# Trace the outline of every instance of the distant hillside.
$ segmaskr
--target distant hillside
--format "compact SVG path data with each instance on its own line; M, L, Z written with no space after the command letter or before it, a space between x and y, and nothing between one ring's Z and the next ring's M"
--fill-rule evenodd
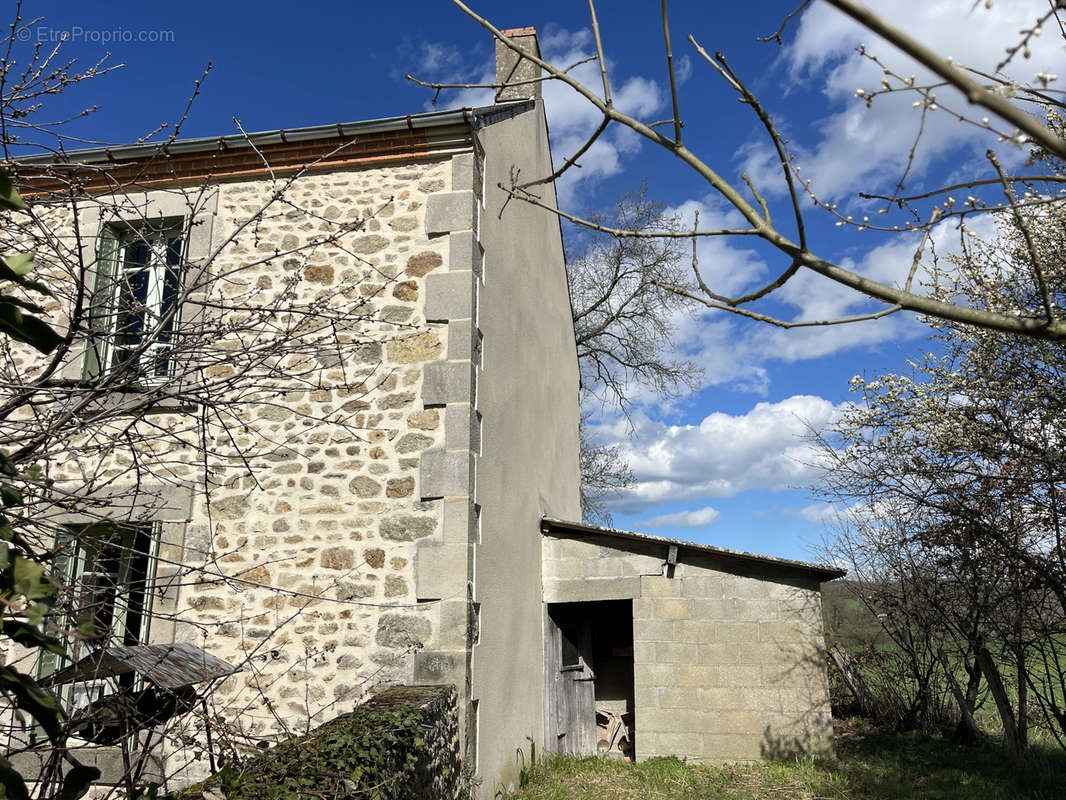
M823 613L827 645L839 644L848 647L873 643L880 644L889 644L888 640L876 618L859 598L859 584L853 581L837 580L822 585Z

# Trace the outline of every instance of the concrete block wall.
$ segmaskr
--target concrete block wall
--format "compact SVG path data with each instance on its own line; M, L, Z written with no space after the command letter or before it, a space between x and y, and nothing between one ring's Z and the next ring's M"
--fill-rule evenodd
M546 537L544 542L545 602L569 602L631 598L633 602L635 720L638 759L670 755L713 762L754 760L829 751L832 735L825 667L820 587L817 579L778 565L734 560L681 550L676 566L669 567L666 546L620 540L617 548L589 540Z
M786 583L771 570L748 570L742 573L716 572L708 566L679 562L673 577L641 577L641 595L634 600L634 668L638 756L642 759L664 754L717 762L781 757L802 753L823 753L831 747L831 721L826 680L819 585Z
M544 602L578 602L635 598L640 596L642 575L656 576L665 574L664 548L631 547L627 550L616 550L587 540L547 537L542 541Z

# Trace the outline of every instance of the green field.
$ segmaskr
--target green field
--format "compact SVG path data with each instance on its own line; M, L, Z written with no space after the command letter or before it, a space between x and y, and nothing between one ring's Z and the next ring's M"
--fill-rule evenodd
M858 585L847 581L835 581L823 586L823 612L827 646L840 646L854 658L856 667L877 700L888 701L889 711L895 701L895 712L900 710L898 703L914 697L913 676L907 672L910 662L883 629L878 619L857 597ZM919 725L929 732L949 733L958 719L958 707L938 666L933 686L930 711ZM1002 723L984 679L973 715L980 729L994 739L1002 734ZM1028 706L1028 738L1031 743L1056 748L1057 743L1034 693L1030 690ZM1060 684L1041 670L1041 654L1031 650L1029 657L1029 680L1046 696L1053 697L1060 707L1064 704ZM828 675L835 714L851 715L860 711L836 669L830 667ZM1012 703L1016 703L1016 669L1008 656L997 665ZM968 677L952 643L945 641L946 658L952 664L955 680L964 687ZM1059 657L1066 661L1066 639L1059 637L1046 643L1058 652ZM882 722L899 725L902 719L889 713ZM923 657L930 658L928 649Z
M1024 767L1014 766L998 748L957 748L939 738L913 733L903 734L879 730L861 721L846 721L837 727L837 758L716 767L688 764L676 759L655 759L636 765L593 758L553 758L535 767L526 774L524 787L511 797L524 800L811 800L1060 800L1066 796L1066 755L1052 750L1034 752Z
M854 583L844 580L837 580L823 585L822 590L823 613L827 645L840 644L847 647L869 644L890 645L891 641L885 633L877 619L863 603L856 597L857 588Z

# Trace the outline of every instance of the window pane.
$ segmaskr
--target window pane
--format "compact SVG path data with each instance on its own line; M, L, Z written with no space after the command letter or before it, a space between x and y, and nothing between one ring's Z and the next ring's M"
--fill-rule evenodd
M180 248L180 239L170 239L167 246L162 295L159 312L161 317L167 317L174 308L179 288ZM169 319L165 319L162 330L168 333L173 329L175 319L173 315ZM170 337L160 337L162 341Z
M148 584L151 578L149 553L152 545L152 533L149 527L140 527L133 531L129 539L130 548L127 557L127 567L124 577L125 591L125 614L123 644L133 646L146 642L148 633Z
M129 360L140 345L143 337L149 275L147 270L148 244L139 240L126 246L122 268L118 276L116 319L114 338L114 355L111 361L111 367L115 368Z
M121 644L132 646L146 643L148 634L148 588L151 577L151 552L153 544L153 528L149 525L99 524L70 527L59 536L57 548L70 555L56 561L57 574L65 581L64 600L55 608L60 617L55 623L62 628L75 631L80 623L90 623L93 629L91 633L84 628L69 647L63 665L79 660L98 649ZM82 681L62 687L60 691L65 708L69 712L123 686L132 686L136 677L125 675L115 679ZM39 676L47 675L61 665L55 662L42 660L38 667Z
M110 288L102 293L99 280L91 314L91 328L100 332L87 343L85 373L87 377L99 375L97 364L105 363L108 370L129 370L129 380L165 378L168 373L168 353L176 323L175 309L180 291L182 242L174 227L134 230L115 229L101 236L101 262L106 257L106 248L119 253L110 276L106 275L106 263L98 275ZM106 348L106 358L100 358Z
M156 341L162 345L157 355L154 372L157 377L167 376L169 364L166 353L177 318L175 306L179 290L180 272L181 239L171 237L167 242L165 264L163 265L162 288L158 314L162 321L162 325Z

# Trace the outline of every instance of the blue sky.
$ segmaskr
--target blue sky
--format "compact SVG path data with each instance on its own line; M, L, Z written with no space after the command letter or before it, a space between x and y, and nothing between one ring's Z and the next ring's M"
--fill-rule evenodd
M191 1L175 4L30 2L23 9L24 21L42 17L22 36L46 49L65 33L64 53L86 67L111 51L106 63L125 65L47 102L46 119L59 119L96 105L100 110L74 121L67 131L94 143L129 143L180 117L207 62L213 66L181 130L183 138L234 133L236 116L246 130L288 128L395 115L428 109L430 93L403 80L406 71L427 79L478 81L490 68L492 48L488 35L448 2L239 4ZM899 369L924 346L925 328L904 315L828 330L780 331L738 319L698 313L678 321L677 350L705 367L704 387L691 396L664 406L650 397L639 405L632 430L609 408L599 414L599 435L624 445L639 483L613 505L616 526L789 557L808 558L821 537L823 512L805 488L818 479L805 432L826 426L847 400L850 376ZM732 180L745 169L767 194L777 219L788 219L771 158L755 118L684 40L690 32L710 51L721 50L776 118L818 194L859 215L873 211L855 198L857 190L890 188L900 175L918 120L909 97L882 98L867 110L854 89L878 85L881 71L853 51L861 41L904 75L919 71L828 7L816 3L789 27L783 46L755 41L776 29L795 2L710 3L691 1L671 4L673 39L687 146ZM560 188L567 207L578 211L605 205L646 178L653 197L684 214L699 208L703 222L730 219L703 181L654 148L620 132L587 156L579 179ZM994 64L1013 33L1035 17L1042 3L1017 1L976 9L971 0L934 4L918 0L880 0L871 6L960 63ZM658 4L616 0L600 8L602 31L618 103L649 121L669 116ZM536 26L546 57L562 65L592 51L584 2L517 3L495 1L473 6L500 27ZM813 208L808 219L814 251L891 283L905 275L916 240L839 227ZM990 142L982 132L933 114L907 185L915 189L968 173ZM717 241L701 247L700 260L708 276L730 291L749 287L783 267L775 254L748 241ZM843 290L814 281L799 281L766 309L789 318L849 314L875 308ZM598 122L587 105L561 87L545 89L557 164ZM1029 80L1038 71L1066 74L1066 56L1049 40L1034 45L1032 58L1019 66L1019 76ZM469 92L442 100L449 105L478 103L482 96ZM943 228L936 239L942 253L951 247L952 231Z

